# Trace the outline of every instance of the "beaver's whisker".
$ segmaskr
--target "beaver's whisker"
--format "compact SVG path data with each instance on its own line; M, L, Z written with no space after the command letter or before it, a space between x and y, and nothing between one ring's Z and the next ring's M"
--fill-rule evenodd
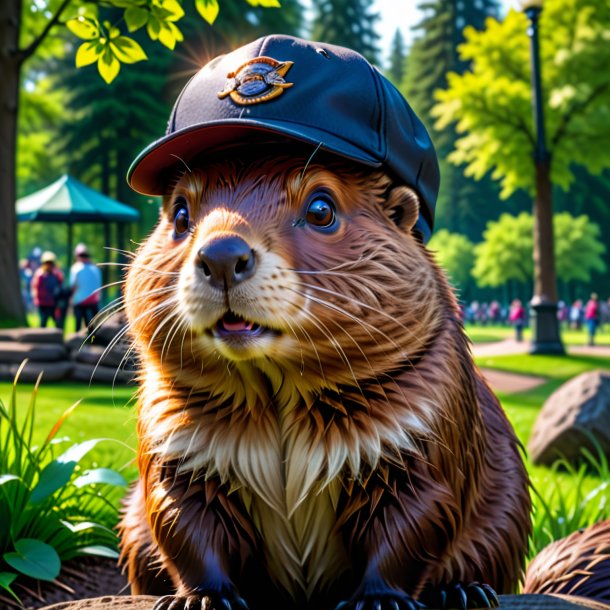
M161 350L161 361L163 362L164 357L164 353L167 347L167 355L169 358L169 353L173 342L184 321L180 312L176 307L176 319L168 331ZM182 353L180 353L181 370L182 368Z
M301 313L307 317L328 340L347 367L357 387L360 389L358 380L347 355L342 347L337 341L328 327L315 316L306 310L302 309ZM302 295L307 297L309 295Z
M301 362L301 375L303 375L305 367L303 348L302 347L301 341L288 317L280 314L279 316L282 321L287 325L294 336L298 343L299 347ZM321 361L315 345L308 333L305 330L298 322L295 322L300 331L305 334L312 346L317 358L320 365L320 369L323 377Z
M401 349L401 346L397 343L385 333L375 326L360 319L356 316L338 305L324 299L315 296L305 291L301 291L289 288L294 292L312 301L341 314L358 324L369 336L377 345L384 346L377 337L387 340L395 347ZM406 354L403 354L405 358L409 358ZM309 287L316 288L314 285Z
M379 308L370 305L349 295L312 284L305 283L301 286L322 292L342 299L372 312L378 314L392 322L393 324L397 324L401 329L409 333L409 336L416 336L413 330L399 322L391 315ZM374 329L375 331L380 332L376 327L369 325L369 327ZM349 313L339 307L346 315ZM392 342L394 346L399 347L393 340ZM382 336L389 339L386 334ZM352 319L356 320L358 319L352 316Z
M162 319L158 324L155 329L148 343L147 347L147 351L151 350L153 344L158 335L166 324L174 319L176 314L176 308L174 303L170 303L168 304L164 303L164 308L170 310ZM160 363L163 364L163 358L161 357Z
M135 263L131 263L107 262L99 263L98 266L120 267L127 269L135 269L147 271L151 272L152 275L160 275L179 276L181 272L177 271L164 271L146 266L142 265L136 265ZM125 282L124 278L121 282Z
M336 322L333 323L337 326L351 341L362 356L367 364L371 371L373 379L377 379L375 371L366 354L360 345L358 341L339 324ZM312 302L316 302L315 297L311 297L311 295L305 293L301 295L308 299L311 298ZM314 317L313 314L309 314L309 312L307 312L308 317L313 321ZM373 340L375 340L367 329L363 327L365 331L369 334ZM317 301L321 304L325 305L325 302ZM325 328L326 328L330 331L325 324Z

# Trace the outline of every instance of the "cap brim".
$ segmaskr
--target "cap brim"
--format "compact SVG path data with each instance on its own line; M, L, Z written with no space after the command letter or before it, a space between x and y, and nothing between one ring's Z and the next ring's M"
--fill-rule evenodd
M151 144L139 154L128 171L127 180L133 190L146 195L165 195L169 175L176 166L188 164L192 159L200 154L235 145L254 145L268 138L286 138L310 144L372 167L381 167L382 161L350 143L330 133L307 126L303 127L297 123L266 119L264 123L251 119L225 119L192 126L169 135Z

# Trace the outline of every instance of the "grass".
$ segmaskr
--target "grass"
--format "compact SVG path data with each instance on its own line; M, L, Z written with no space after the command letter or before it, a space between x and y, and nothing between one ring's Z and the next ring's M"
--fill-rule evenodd
M92 463L97 466L110 466L122 472L126 479L131 480L137 476L137 470L134 463L136 439L135 430L135 412L133 408L134 387L113 387L102 385L87 385L80 383L64 382L52 384L44 384L44 378L36 399L37 411L33 442L41 443L55 423L68 407L80 400L80 403L67 419L61 429L61 436L68 437L74 442L103 437L120 441L101 443L91 452ZM32 384L19 383L17 394L17 405L27 405L33 388ZM12 383L0 382L0 399L7 405L12 389Z
M599 520L610 517L610 477L606 460L603 456L589 455L578 468L565 463L550 468L534 465L527 459L527 467L534 489L534 532L531 551L533 555L551 541ZM540 409L550 394L571 378L589 370L600 369L610 371L610 358L605 357L580 355L549 356L523 354L478 358L477 362L479 366L515 373L546 377L547 382L529 391L520 393L496 393L522 443L526 446Z

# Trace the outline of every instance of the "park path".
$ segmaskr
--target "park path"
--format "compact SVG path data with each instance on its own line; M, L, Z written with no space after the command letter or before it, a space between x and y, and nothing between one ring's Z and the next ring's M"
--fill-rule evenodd
M480 370L492 388L496 391L506 393L516 393L528 391L546 382L546 378L537 376L525 375L483 368ZM524 354L529 352L531 345L528 341L518 342L513 339L508 339L498 342L473 344L472 351L474 356L479 358L489 356ZM572 346L567 347L570 354L610 357L610 345L584 346Z

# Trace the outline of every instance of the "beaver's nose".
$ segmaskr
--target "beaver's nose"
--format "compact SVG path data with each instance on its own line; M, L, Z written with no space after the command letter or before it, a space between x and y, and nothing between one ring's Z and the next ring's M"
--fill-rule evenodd
M198 253L198 264L202 269L205 276L212 285L218 288L226 289L251 277L255 271L255 258L253 250L241 237L233 235L212 240L200 249Z

